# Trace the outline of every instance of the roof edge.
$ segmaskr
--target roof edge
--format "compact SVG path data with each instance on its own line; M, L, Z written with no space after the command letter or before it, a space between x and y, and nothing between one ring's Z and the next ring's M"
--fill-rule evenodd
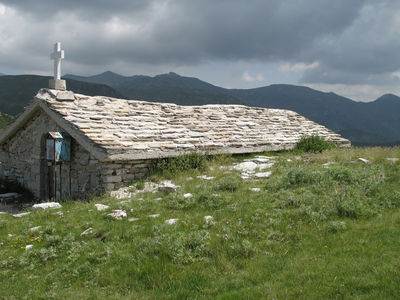
M106 151L102 151L96 148L94 143L89 140L85 135L81 133L75 128L71 124L71 123L62 118L60 115L49 108L44 101L39 101L39 106L57 125L61 127L73 138L84 148L97 159L100 161L107 161L107 155Z
M34 98L34 99L17 118L4 129L0 134L0 145L4 143L14 136L30 119L34 114L41 110L49 116L56 124L62 128L81 145L98 160L103 161L107 160L107 153L95 148L95 145L91 144L90 140L73 127L69 122L61 118L57 113L53 111L48 107L43 99L41 99L40 94L44 92L48 93L48 89L41 89L38 93Z
M0 144L2 144L8 140L20 129L26 124L29 120L39 109L39 104L38 99L34 98L34 101L29 105L25 108L24 112L23 112L4 129L3 130L0 135Z
M104 161L110 162L115 161L123 161L140 160L153 159L173 157L186 154L197 153L203 155L233 154L261 153L271 151L290 150L295 147L296 143L287 143L278 145L274 144L258 146L254 147L245 147L235 148L231 147L227 148L222 148L210 150L202 150L194 151L196 150L178 151L159 151L151 153L131 153L117 154L109 155ZM334 142L339 147L351 147L350 141L344 139L339 142Z

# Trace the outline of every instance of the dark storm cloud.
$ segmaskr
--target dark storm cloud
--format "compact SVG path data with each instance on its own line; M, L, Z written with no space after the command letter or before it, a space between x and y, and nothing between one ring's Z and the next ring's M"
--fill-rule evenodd
M173 38L177 32L194 44L199 51L194 51L195 55L200 55L231 59L288 59L299 57L303 51L311 45L314 40L326 35L335 34L342 31L353 21L364 1L327 1L323 0L291 1L279 1L200 1L185 6L183 1L179 2L181 10L178 20L172 22L157 33L159 37L163 37L167 40Z
M138 12L145 10L157 0L95 0L91 1L85 0L37 0L39 1L31 0L2 0L1 2L6 5L17 9L23 13L30 14L40 19L47 18L54 16L61 12L74 13L84 18L96 19L99 18L107 17L118 14L127 14L134 15Z
M84 60L89 64L115 60L140 61L150 63L174 63L179 64L196 63L204 59L253 59L257 60L274 59L290 59L298 57L312 44L314 40L326 35L335 34L342 31L353 21L364 1L360 0L308 0L286 1L276 0L264 1L225 1L186 1L182 0L170 1L133 1L129 0L109 1L39 1L7 0L1 2L16 8L23 13L28 13L36 18L33 22L46 22L46 18L52 22L59 22L72 17L83 23L79 26L72 24L67 35L75 34L77 45L72 48L73 58L80 62ZM107 35L103 26L105 22L110 21L117 16L121 26L140 23L143 28L141 32L134 34L128 31L121 34ZM97 48L96 52L86 55L89 48Z
M304 71L303 83L341 83L398 82L391 74L400 69L400 30L400 22L397 14L400 9L400 2L392 0L294 0L290 1L274 0L218 0L189 1L185 0L118 0L82 1L74 0L64 1L0 0L3 4L16 10L15 19L10 18L10 25L0 23L0 36L4 43L0 47L0 64L24 64L39 69L42 62L39 56L56 40L61 40L65 46L70 63L88 68L116 64L129 66L137 64L181 66L213 61L231 61L272 62L281 61L293 63L302 62L308 64L318 61L318 67ZM31 56L38 55L37 61L20 59L24 56L21 49L29 49Z
M387 0L389 1L369 1L360 11L359 15L348 28L338 35L328 36L316 41L312 47L308 50L308 57L314 57L321 62L318 68L306 71L303 78L303 82L313 83L313 82L334 84L338 83L353 84L374 84L383 85L398 84L398 78L392 74L400 69L400 57L398 54L400 51L400 19L397 17L400 9L400 2Z

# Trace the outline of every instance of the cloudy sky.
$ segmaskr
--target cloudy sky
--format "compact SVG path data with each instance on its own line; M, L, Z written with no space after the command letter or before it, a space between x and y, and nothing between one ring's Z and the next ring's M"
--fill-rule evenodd
M154 75L172 71L182 75L195 77L223 87L249 88L278 83L305 85L324 91L332 91L359 101L370 101L385 93L394 93L400 96L400 0L179 0L99 0L95 1L79 0L0 0L0 73L13 74L36 74L51 75L52 63L49 58L54 42L60 41L67 57L63 62L62 72L80 75L92 75L109 70L125 75Z

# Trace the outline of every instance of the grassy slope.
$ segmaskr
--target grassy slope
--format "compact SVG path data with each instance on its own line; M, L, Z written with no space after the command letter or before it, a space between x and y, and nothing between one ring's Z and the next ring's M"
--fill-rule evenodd
M153 181L168 176L183 187L179 192L168 195L147 193L133 198L124 203L105 197L84 202L67 202L63 204L64 218L49 212L36 212L21 219L15 219L7 215L0 215L0 298L37 298L160 299L194 298L241 299L295 299L348 298L361 299L391 299L399 297L400 209L400 162L390 163L384 157L400 157L400 148L370 148L364 149L333 150L313 155L304 155L297 161L291 153L279 153L271 178L265 180L241 182L233 172L217 168L240 158L220 158L209 163L207 171L188 170L175 175L154 175ZM134 209L129 215L141 219L134 222L112 220L94 209L94 203L110 204L114 208ZM194 178L202 173L217 177L212 182ZM177 225L166 225L163 221L170 218L180 218ZM207 225L202 218L212 214L215 223ZM95 232L86 237L79 234L90 226ZM351 162L359 157L369 158L373 163ZM31 233L28 228L42 225L40 232ZM186 199L181 196L189 191L195 197ZM336 161L326 169L321 164L328 161ZM251 192L249 187L260 187L262 192ZM150 218L146 215L160 213L160 218ZM28 243L35 246L27 251L23 248Z
M0 131L4 128L12 121L12 117L6 114L4 114L0 113Z

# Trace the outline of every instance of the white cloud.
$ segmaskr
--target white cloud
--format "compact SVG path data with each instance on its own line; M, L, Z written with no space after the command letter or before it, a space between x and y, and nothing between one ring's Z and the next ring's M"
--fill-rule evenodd
M5 15L6 11L6 7L0 2L0 15Z
M400 79L400 72L393 72L391 75L393 78Z
M242 79L247 82L260 82L264 81L264 77L263 74L260 73L255 76L254 77L250 75L248 71L245 71L242 75Z
M319 62L316 61L310 64L307 64L303 62L296 63L291 65L292 64L286 63L284 64L279 67L279 71L282 72L287 72L291 71L294 72L298 72L312 69L316 68L320 65Z

